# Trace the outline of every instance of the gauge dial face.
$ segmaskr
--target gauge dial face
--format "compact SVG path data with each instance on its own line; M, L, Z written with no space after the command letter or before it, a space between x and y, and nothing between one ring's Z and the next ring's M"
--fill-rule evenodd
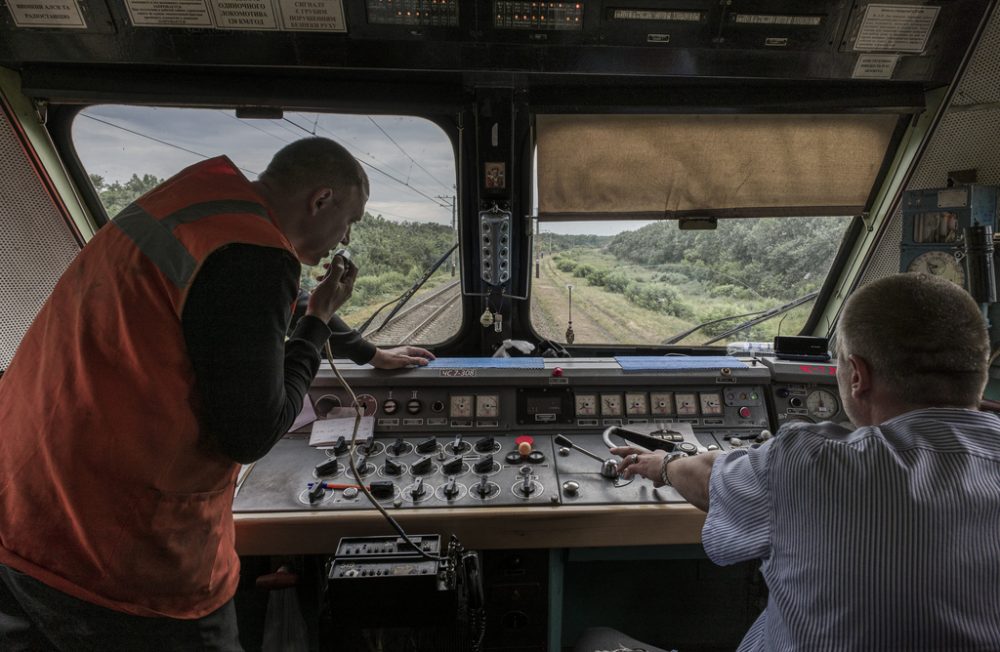
M498 417L498 395L478 395L476 398L476 416L482 418L494 418Z
M677 393L675 395L677 414L680 415L698 415L698 400L695 394L691 393Z
M649 406L648 395L644 392L639 393L626 393L625 397L626 413L631 416L638 415L644 415L649 413Z
M672 392L655 392L650 394L650 399L652 414L657 415L669 415L674 413L674 397Z
M701 411L703 415L722 415L722 410L721 397L719 393L713 392L708 393L700 393L700 399Z
M814 418L822 420L828 420L834 416L839 410L839 402L836 396L832 392L825 390L819 389L810 393L806 399L806 407L809 415Z
M575 412L577 416L595 416L597 413L597 395L575 395Z
M331 394L326 394L317 399L314 405L314 409L319 417L324 418L329 414L342 406L341 400L338 396Z
M943 278L959 285L965 285L965 272L961 263L950 252L938 250L924 253L915 258L910 264L907 271L912 272L920 272Z
M601 412L603 416L622 416L622 396L617 394L601 394Z
M455 418L472 418L474 402L472 396L464 395L450 396L450 417Z
M376 412L378 408L378 402L376 398L370 394L358 394L356 397L356 401L351 407L362 406L364 415L365 416L373 416Z

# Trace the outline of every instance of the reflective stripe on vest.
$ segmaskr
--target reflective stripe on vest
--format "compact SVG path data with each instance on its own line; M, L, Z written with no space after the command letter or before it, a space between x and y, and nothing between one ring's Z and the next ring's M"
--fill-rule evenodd
M198 203L177 211L158 221L136 203L130 204L113 219L112 223L122 230L128 238L132 240L140 251L148 257L165 277L179 289L186 288L197 267L197 262L181 242L174 236L173 231L178 225L224 213L236 213L255 214L267 221L268 217L267 209L255 202L236 200L222 200Z

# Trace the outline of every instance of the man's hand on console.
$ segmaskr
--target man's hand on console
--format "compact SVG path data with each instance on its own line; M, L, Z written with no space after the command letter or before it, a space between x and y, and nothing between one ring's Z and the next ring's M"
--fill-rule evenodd
M666 451L649 451L641 447L625 446L610 449L610 453L623 457L618 467L618 472L626 479L630 478L635 475L639 475L654 482L655 487L663 486L661 479L661 471L663 459L666 455Z
M410 346L402 346L386 349L379 348L369 363L374 367L380 369L396 369L411 366L424 366L436 357L429 351L420 347Z

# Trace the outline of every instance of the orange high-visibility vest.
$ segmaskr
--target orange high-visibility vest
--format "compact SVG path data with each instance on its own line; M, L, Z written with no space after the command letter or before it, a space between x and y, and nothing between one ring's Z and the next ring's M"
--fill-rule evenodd
M220 157L191 166L140 198L99 231L68 268L24 338L0 385L0 562L77 598L133 615L197 618L215 611L235 594L239 569L231 507L239 465L215 450L199 423L197 394L180 321L189 288L208 255L227 244L244 243L295 251L274 223L266 204L228 158Z

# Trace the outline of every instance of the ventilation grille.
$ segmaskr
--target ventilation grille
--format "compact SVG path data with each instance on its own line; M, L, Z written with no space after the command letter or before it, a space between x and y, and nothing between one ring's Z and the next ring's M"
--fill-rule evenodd
M0 343L0 371L7 368L24 334L49 295L59 277L79 251L79 245L57 206L49 195L24 151L8 116L0 107L0 234Z
M996 83L1000 75L1000 11L995 11L970 63L960 82L952 104L943 117L915 171L906 190L945 187L948 172L959 170L978 169L977 181L983 184L1000 185L1000 111L1000 107L983 110L962 110L962 106L1000 101L1000 84ZM862 285L899 272L899 244L901 240L902 212L897 209L861 280Z

